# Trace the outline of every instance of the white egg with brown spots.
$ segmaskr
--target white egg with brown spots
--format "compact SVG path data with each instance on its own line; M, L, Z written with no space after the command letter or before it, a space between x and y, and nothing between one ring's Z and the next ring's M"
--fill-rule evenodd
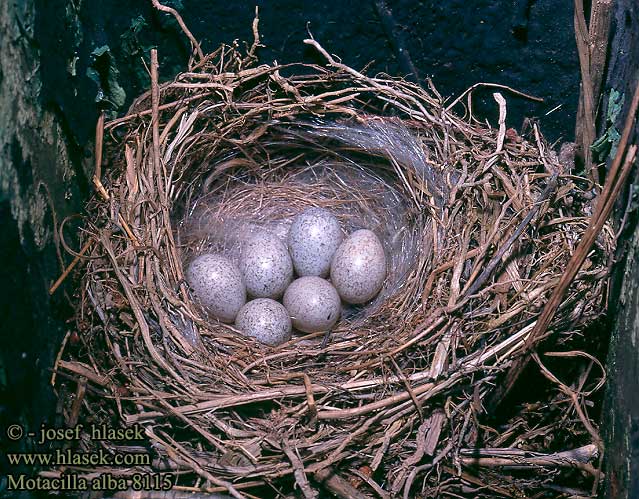
M248 302L239 311L236 318L235 325L244 335L252 337L264 344L271 346L277 346L289 340L291 336L292 325L288 312L284 306L277 301L267 298L260 298Z
M341 310L341 304L339 296L334 287L326 280L316 276L304 276L292 282L284 294L283 303L291 317L292 323L297 330L308 333L326 331L333 327L339 318Z
M186 279L200 303L214 316L223 322L230 323L234 321L237 314L246 301L246 289L240 269L230 259L218 254L203 254L192 261L188 267L186 274Z
M339 221L331 212L322 208L309 208L294 217L288 236L288 247L291 255L295 270L299 276L314 276L325 277L329 274L332 258L344 237Z
M281 297L293 278L293 264L286 246L278 236L266 230L259 230L245 237L240 260L240 269L243 274L248 294L253 297L260 298L270 298L277 299Z
M374 298L380 291L386 278L387 268L386 256L381 241L371 230L362 229L354 232L342 242L335 254L332 262L330 275L331 281L342 299L346 302L352 304L363 304Z

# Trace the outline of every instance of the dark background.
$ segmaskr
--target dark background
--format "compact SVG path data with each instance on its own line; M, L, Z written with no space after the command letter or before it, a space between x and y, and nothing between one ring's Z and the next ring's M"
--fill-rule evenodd
M368 67L368 73L384 72L394 76L410 74L419 81L430 76L443 96L456 96L475 82L497 82L545 99L542 104L509 96L509 125L519 129L525 116L541 118L544 133L551 140L572 138L578 93L579 71L574 39L572 2L561 0L451 0L443 2L406 0L348 0L339 2L286 0L247 2L211 0L174 0L165 4L178 6L185 21L206 52L232 40L252 41L251 25L256 5L260 8L260 30L264 47L259 52L260 59L266 62L322 62L312 50L301 42L309 32L328 50L356 69ZM149 82L140 60L145 49L154 45L159 49L162 76L169 79L184 66L190 47L169 15L155 11L150 1L84 0L60 28L61 16L71 1L49 0L39 2L35 28L35 42L41 49L42 93L43 104L59 111L79 145L84 145L92 133L95 116L91 111L96 92L95 83L85 75L92 62L91 52L99 46L108 45L119 73L118 81L127 93L127 105L135 95L148 88ZM491 91L478 92L478 109L491 118L497 114ZM69 72L69 61L78 56L74 77ZM549 115L544 114L559 105L563 107ZM131 38L139 51L131 50Z
M55 400L48 385L50 370L63 335L74 326L68 323L73 289L67 282L50 298L47 289L62 271L60 244L53 227L66 216L80 212L91 190L93 136L99 109L123 113L134 98L149 87L149 80L142 62L151 46L158 46L161 76L167 80L184 68L190 47L171 16L157 12L147 0L0 0L0 249L0 371L0 428L17 421L36 429L43 420L54 424ZM177 7L205 52L234 39L250 41L255 4L260 7L260 31L264 46L258 54L263 62L323 62L302 41L310 32L325 48L356 69L406 76L421 82L429 76L442 95L455 97L477 81L500 83L545 99L541 104L503 92L508 102L507 126L520 129L525 118L536 119L550 142L573 141L580 78L574 38L572 1L564 0L450 0L446 1L376 0L323 1L267 0L257 2L209 0L172 0L163 3ZM475 112L495 124L498 109L490 90L477 90L474 100ZM93 51L106 46L110 50L100 57ZM616 21L619 27L628 21L622 13ZM73 247L73 229L65 233ZM64 266L72 260L68 255L62 255ZM0 447L7 444L0 435Z

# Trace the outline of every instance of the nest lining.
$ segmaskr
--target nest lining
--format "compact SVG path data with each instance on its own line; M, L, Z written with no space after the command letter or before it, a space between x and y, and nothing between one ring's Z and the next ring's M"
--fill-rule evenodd
M556 452L569 442L575 447L593 445L589 418L563 420L553 410L534 424L552 427L557 434L550 443L529 430L536 415L521 409L504 428L490 428L481 419L483 404L512 360L526 351L528 334L588 223L590 183L567 172L539 135L510 138L467 115L456 116L435 91L385 76L367 77L337 62L312 41L327 58L330 67L254 65L233 46L224 46L175 79L138 98L125 117L107 123L105 141L108 167L96 184L105 191L89 203L85 234L91 244L78 299L77 324L82 344L68 347L56 367L63 387L73 380L91 386L67 411L67 419L145 425L149 449L159 458L154 469L176 472L177 489L226 491L239 498L261 486L285 491L295 483L303 497L315 497L317 484L345 497L346 477L367 493L382 488L392 495L435 495L444 482L453 492L478 481L487 498L504 489L504 476L490 468L468 472L461 464L481 440L483 448L517 446L525 452ZM307 335L275 348L267 348L210 319L201 311L184 280L183 262L191 250L215 243L215 237L200 228L188 231L186 244L178 222L193 214L197 220L248 214L251 222L264 223L286 220L292 210L309 205L331 205L342 196L360 207L341 211L344 220L356 213L353 226L378 215L385 228L401 225L397 272L375 306L338 325L331 335ZM571 287L544 341L563 351L574 351L586 326L601 315L613 235L608 227ZM509 477L506 489L513 494L543 488L544 476L531 472L522 477ZM363 171L403 208L389 217L382 197L372 202ZM557 473L574 480L574 467ZM331 175L343 179L343 190Z
M370 168L351 162L325 161L311 161L312 144L307 144L302 166L281 169L281 179L270 167L263 171L236 173L213 184L205 181L200 190L206 191L205 195L195 197L193 205L177 211L186 213L177 224L177 239L182 255L183 267L187 266L194 256L209 252L225 254L235 261L239 261L246 235L261 230L267 230L285 241L294 216L309 207L324 207L335 215L347 233L364 228L372 230L379 236L389 260L388 276L379 295L364 307L343 305L342 318L354 319L368 317L396 294L397 290L403 286L417 258L418 248L423 235L417 235L415 220L420 217L419 211L407 204L402 194ZM269 151L270 165L277 164L273 151ZM290 153L291 142L284 146L282 154ZM291 160L284 156L281 161L288 164ZM330 154L340 154L334 148Z

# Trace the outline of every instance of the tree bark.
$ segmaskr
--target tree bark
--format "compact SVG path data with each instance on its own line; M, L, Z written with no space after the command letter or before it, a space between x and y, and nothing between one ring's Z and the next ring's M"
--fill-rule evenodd
M632 197L639 183L636 169L631 178L625 200L621 200L617 209L617 220L626 223L618 250L618 264L613 280L610 311L613 328L607 365L608 381L603 421L606 444L606 474L605 497L612 499L639 498L639 285L639 228L638 219ZM614 35L611 41L609 69L604 92L604 111L601 116L600 128L604 130L612 125L621 130L633 92L639 78L639 4L634 0L616 0L614 8L613 29ZM613 110L608 100L611 92L619 92L624 97L622 110L612 124L609 119ZM639 138L639 126L635 122L635 129L630 141L635 144Z
M82 170L81 161L71 159L68 136L57 115L43 106L40 94L42 86L39 48L33 37L36 14L35 0L13 1L0 1L0 142L0 272L0 367L0 428L18 423L35 430L43 422L54 424L55 399L49 383L54 358L65 330L69 307L64 292L49 298L47 290L68 258L60 248L56 227L64 217L80 211L84 199L78 181L78 172ZM29 450L28 440L11 443L2 437L9 449Z

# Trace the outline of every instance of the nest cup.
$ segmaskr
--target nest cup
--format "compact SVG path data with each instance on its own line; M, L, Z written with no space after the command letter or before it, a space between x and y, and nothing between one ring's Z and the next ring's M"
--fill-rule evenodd
M287 125L273 123L250 152L228 151L232 161L237 161L239 155L250 154L255 168L234 170L221 175L217 172L220 166L213 163L197 192L186 196L186 207L177 203L175 212L182 215L177 224L177 239L185 268L194 256L204 253L222 253L238 263L245 243L255 232L267 230L286 243L288 231L295 215L311 207L323 207L337 217L346 235L364 227L375 232L381 241L387 256L387 277L380 292L373 301L362 306L344 306L341 324L332 332L337 336L353 327L352 320L370 318L400 293L418 259L431 257L427 248L422 246L430 229L424 222L429 213L411 202L407 186L391 172L391 162L403 152L419 168L428 167L420 163L421 156L413 157L406 146L417 146L417 139L397 123L377 123L375 127L349 124L304 123L293 121ZM399 134L407 143L399 153L393 147L391 138ZM363 143L356 144L350 134L356 134Z
M315 41L309 41L327 58L328 66L255 66L251 50L243 56L236 46L225 46L190 66L186 72L139 97L126 115L105 125L105 169L96 179L99 194L89 202L85 234L90 247L80 280L76 321L81 344L65 346L57 364L58 384L78 395L68 399L67 421L144 425L147 441L140 443L153 457L152 470L174 473L174 483L189 490L278 496L277 490L296 490L310 498L320 486L343 498L375 491L375 487L408 497L446 479L464 481L452 465L481 439L487 448L517 443L532 451L545 452L547 444L526 432L524 423L486 432L480 408L514 358L528 350L527 337L588 223L590 183L566 171L535 128L532 137L509 136L475 120L471 114L457 116L435 90L385 76L368 77L334 60ZM205 315L184 279L184 268L193 257L210 250L235 251L241 231L285 228L295 214L309 206L330 208L348 231L369 227L382 239L390 264L383 290L371 304L349 310L331 334L298 335L279 347L266 347ZM600 315L613 237L606 227L586 265L577 275L544 340L566 351L579 342L585 327ZM556 434L579 435L579 444L593 443L579 423L572 420L555 425ZM531 421L523 409L510 420ZM483 483L495 483L495 474L479 475ZM135 469L113 468L112 473L126 475ZM115 451L121 443L103 444Z

